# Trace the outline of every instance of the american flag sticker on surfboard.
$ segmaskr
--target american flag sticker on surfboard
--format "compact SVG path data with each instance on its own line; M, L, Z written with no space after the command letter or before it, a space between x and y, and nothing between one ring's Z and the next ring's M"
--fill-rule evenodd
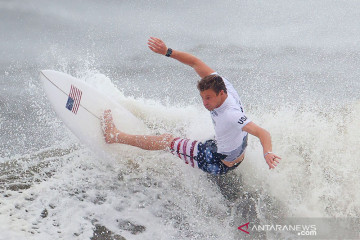
M82 93L82 91L75 87L76 86L71 85L70 94L69 92L68 99L66 105L66 107L67 109L75 114L77 114L80 104Z

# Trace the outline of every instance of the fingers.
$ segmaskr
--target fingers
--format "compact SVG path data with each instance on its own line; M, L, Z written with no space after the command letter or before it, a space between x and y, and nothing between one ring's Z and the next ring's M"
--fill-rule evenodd
M162 48L164 44L163 44L161 40L153 38L150 38L148 41L148 46L151 50L156 51Z
M269 167L269 169L271 169L275 168L281 159L280 157L272 153L270 154L268 154L265 158L266 161Z
M156 53L158 53L164 55L166 54L167 48L165 44L161 39L153 37L150 37L148 40L148 45L149 49Z
M152 42L160 44L164 42L160 39L155 37L150 37L149 40L149 42Z

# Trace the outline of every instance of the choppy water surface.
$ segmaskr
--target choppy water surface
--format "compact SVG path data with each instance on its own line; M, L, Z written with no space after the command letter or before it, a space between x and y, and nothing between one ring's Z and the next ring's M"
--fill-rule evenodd
M321 1L308 2L298 1L199 1L195 4L190 1L171 2L165 1L60 1L0 1L0 29L4 36L0 40L0 193L0 239L240 239L244 238L277 239L290 237L288 232L253 231L248 235L237 229L241 224L271 224L286 218L360 218L359 174L360 166L356 156L359 145L360 104L359 99L360 85L359 10L357 1ZM170 47L195 54L232 82L239 93L251 119L271 132L275 151L284 159L275 170L269 171L262 157L261 145L255 137L250 138L245 162L233 172L223 177L211 177L182 163L179 159L166 152L149 152L130 148L116 159L103 159L79 142L57 117L49 105L39 79L39 70L52 69L69 73L94 86L125 106L148 125L154 134L169 132L176 135L202 140L213 137L212 125L209 114L202 106L195 84L198 78L192 69L173 60L152 53L145 44L149 36L161 37Z

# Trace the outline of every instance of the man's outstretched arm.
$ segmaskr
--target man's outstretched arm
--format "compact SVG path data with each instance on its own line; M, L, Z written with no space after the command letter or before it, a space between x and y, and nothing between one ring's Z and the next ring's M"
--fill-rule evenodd
M264 157L269 167L269 169L275 168L281 159L281 158L273 153L272 152L272 148L271 137L268 131L258 126L255 123L251 122L249 123L243 127L243 130L259 138L263 148Z
M177 50L172 50L171 56L170 57L175 59L179 61L184 64L191 66L201 78L205 77L216 71L212 69L202 61L196 57L188 53L179 51ZM164 42L160 39L153 37L151 37L148 41L148 47L154 52L159 54L166 55L168 49Z

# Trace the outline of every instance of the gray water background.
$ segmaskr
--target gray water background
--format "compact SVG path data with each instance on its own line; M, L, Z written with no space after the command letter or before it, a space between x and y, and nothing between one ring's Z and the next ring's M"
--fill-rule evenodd
M41 69L53 69L67 72L76 76L84 71L95 70L109 77L126 96L150 99L166 104L184 106L201 103L194 83L198 80L192 69L167 58L152 53L145 44L150 36L160 37L172 48L189 52L199 57L232 82L238 90L248 111L254 117L278 111L314 112L321 115L331 114L330 119L336 118L338 112L340 121L346 121L345 115L354 111L353 104L358 102L360 69L360 10L358 1L322 1L176 1L0 1L0 8L0 92L0 156L4 162L15 163L8 166L3 165L3 190L15 175L15 184L30 182L29 187L33 184L32 176L17 172L23 163L20 159L35 155L41 160L47 158L36 154L50 148L49 154L57 156L67 155L68 149L63 153L56 152L59 143L67 142L76 149L81 148L65 128L47 103L38 75ZM227 195L239 200L239 195L231 193ZM294 122L295 131L301 131L301 127ZM51 176L57 170L52 169L47 175ZM355 206L353 216L359 216ZM318 134L323 134L321 127ZM35 166L41 169L45 166ZM33 170L37 173L42 170Z

